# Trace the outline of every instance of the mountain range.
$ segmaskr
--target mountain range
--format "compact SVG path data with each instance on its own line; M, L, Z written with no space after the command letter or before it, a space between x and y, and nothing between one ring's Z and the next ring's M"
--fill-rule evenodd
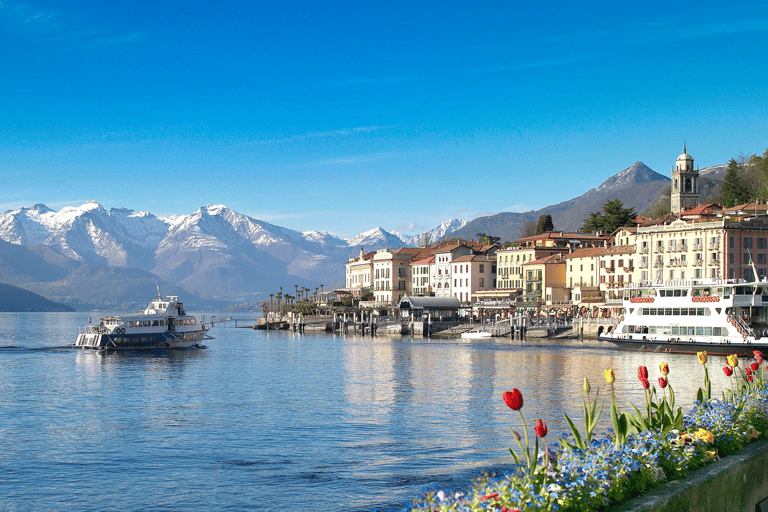
M474 238L480 232L511 241L519 237L524 224L546 213L551 215L556 230L575 231L592 211L600 210L606 200L620 199L625 207L633 207L640 213L669 188L669 179L638 161L577 198L535 211L518 213L502 213L469 221L451 219L430 231L411 236L376 228L346 240L324 231L301 232L273 225L236 212L222 205L206 205L191 214L161 217L124 208L107 210L95 200L56 211L42 204L0 213L0 282L17 286L78 309L126 309L141 306L155 295L157 285L164 294L179 294L188 305L202 308L219 308L232 304L262 300L283 286L285 293L293 293L293 285L311 290L343 283L345 262L361 249L413 247L448 237Z

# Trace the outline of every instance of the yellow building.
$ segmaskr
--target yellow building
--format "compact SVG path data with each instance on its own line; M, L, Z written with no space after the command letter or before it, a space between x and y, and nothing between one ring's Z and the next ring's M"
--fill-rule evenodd
M527 263L523 265L524 278L523 305L529 306L546 304L561 303L569 300L569 294L566 288L566 261L563 255L558 253L536 260Z

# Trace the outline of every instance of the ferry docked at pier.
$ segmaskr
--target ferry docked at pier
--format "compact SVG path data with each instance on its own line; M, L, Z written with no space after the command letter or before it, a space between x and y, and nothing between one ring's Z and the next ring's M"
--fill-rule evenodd
M711 354L751 354L756 349L768 354L768 281L757 281L708 279L700 280L670 281L662 284L646 282L626 285L622 290L623 312L614 323L598 335L598 339L612 343L622 348L640 350L691 353L706 351Z
M168 296L165 301L159 294L157 298L151 302L143 311L134 315L122 316L101 316L99 323L85 326L76 339L75 346L87 348L112 350L119 349L131 350L188 348L198 346L204 339L210 339L203 319L199 322L195 317L186 313L182 303L178 301L178 296Z

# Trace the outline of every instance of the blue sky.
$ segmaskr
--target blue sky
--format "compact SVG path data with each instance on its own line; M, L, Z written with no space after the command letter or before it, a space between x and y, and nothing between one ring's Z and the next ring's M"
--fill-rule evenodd
M225 204L239 212L295 230L327 230L346 237L376 227L416 234L452 217L470 220L480 215L536 209L578 196L638 160L667 176L684 142L700 167L724 163L740 154L763 153L768 146L768 84L764 63L768 50L768 16L764 2L544 2L536 3L504 2L198 2L0 0L0 210L42 203L56 209L96 199L107 208L124 207L162 215L187 214L206 204Z

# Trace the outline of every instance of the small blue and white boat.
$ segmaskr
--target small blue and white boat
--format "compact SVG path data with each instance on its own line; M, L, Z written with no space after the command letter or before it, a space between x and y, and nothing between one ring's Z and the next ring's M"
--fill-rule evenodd
M210 339L203 318L200 322L193 316L187 314L177 296L169 296L164 301L159 294L157 298L151 302L142 312L128 316L101 316L99 324L88 325L80 332L75 343L76 347L111 350L133 350L187 348L198 346L204 339Z

